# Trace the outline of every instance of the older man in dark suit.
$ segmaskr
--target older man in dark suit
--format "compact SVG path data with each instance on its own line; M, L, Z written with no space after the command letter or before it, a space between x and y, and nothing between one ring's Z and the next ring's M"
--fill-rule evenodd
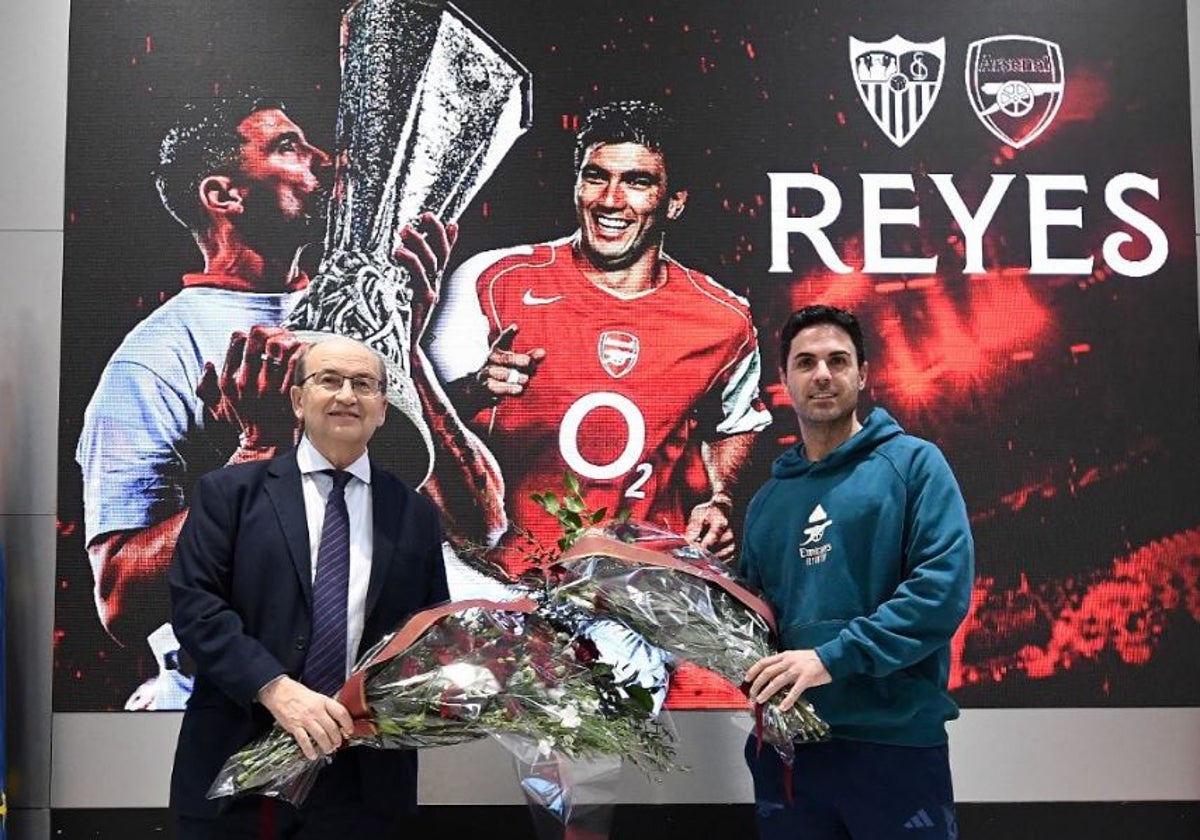
M297 448L273 459L227 467L205 476L199 483L169 573L174 627L183 647L197 662L196 683L180 731L171 786L171 806L179 817L180 838L267 837L393 836L415 808L417 765L415 752L350 748L334 754L352 728L348 712L333 697L357 656L414 610L449 599L441 551L442 533L434 506L368 460L367 443L385 418L387 377L381 361L370 348L342 337L316 342L299 363L291 395L295 416L303 422L304 436ZM307 756L335 755L300 809L256 796L217 804L204 796L224 761L274 720L291 733Z

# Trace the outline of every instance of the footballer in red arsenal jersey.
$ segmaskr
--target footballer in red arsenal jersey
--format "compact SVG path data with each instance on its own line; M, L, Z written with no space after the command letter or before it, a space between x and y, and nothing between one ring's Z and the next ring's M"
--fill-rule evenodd
M481 254L467 261L447 283L430 334L429 355L453 402L492 449L503 473L509 530L499 541L498 559L512 572L523 572L527 547L515 527L549 547L562 535L558 523L529 498L532 492L560 489L566 471L577 475L589 510L630 511L633 517L664 526L723 557L733 556L734 540L729 518L736 481L757 433L771 421L759 398L760 356L747 302L710 278L675 261L663 251L665 230L684 210L688 195L683 177L669 167L677 139L674 125L659 105L618 101L591 111L577 137L575 195L578 231L560 240Z

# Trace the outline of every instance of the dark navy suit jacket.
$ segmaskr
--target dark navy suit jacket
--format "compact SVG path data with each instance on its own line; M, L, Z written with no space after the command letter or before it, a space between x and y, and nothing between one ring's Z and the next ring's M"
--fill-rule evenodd
M312 571L303 490L294 450L273 459L227 467L204 476L196 487L168 575L175 634L196 664L195 686L182 721L171 783L170 806L179 814L202 817L217 815L219 802L204 798L225 759L271 726L272 715L254 699L261 686L283 673L300 678L311 634ZM414 611L449 599L441 551L442 533L435 507L372 462L373 554L360 655ZM335 762L358 762L364 804L382 811L416 807L416 752L363 748L342 750Z

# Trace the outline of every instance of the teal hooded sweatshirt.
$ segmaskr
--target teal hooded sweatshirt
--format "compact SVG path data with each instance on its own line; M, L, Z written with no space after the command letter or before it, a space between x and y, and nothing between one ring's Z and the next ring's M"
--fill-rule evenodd
M962 494L944 456L934 444L906 434L887 412L877 407L868 415L861 430L819 461L809 462L801 444L786 451L773 464L772 477L752 499L745 519L741 574L764 595L774 610L782 649L814 649L832 677L832 683L804 692L837 737L905 746L930 746L946 743L945 722L959 715L947 691L951 638L968 611L973 583L973 544Z

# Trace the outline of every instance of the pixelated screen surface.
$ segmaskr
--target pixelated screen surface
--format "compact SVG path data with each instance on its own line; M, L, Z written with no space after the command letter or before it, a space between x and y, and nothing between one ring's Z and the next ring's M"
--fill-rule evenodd
M712 491L703 445L722 438L754 341L719 347L707 308L721 306L756 330L760 399L772 422L756 432L732 490L734 531L775 456L798 440L798 426L778 377L778 327L792 309L820 301L854 310L864 325L871 371L861 407L884 406L906 430L939 444L957 474L976 540L977 576L971 609L952 646L951 689L961 706L1151 706L1200 704L1200 684L1188 657L1200 636L1200 387L1185 15L1184 3L889 3L463 3L458 6L532 73L533 122L463 214L439 308L483 292L478 253L563 240L576 231L574 138L588 109L614 100L656 100L678 119L677 145L665 153L668 192L686 187L686 211L659 222L679 274L634 305L597 303L552 268L543 287L513 287L494 312L519 324L512 349L549 352L525 395L497 406L457 405L464 424L495 456L507 488L510 520L529 506L519 492L560 486L564 468L584 476L598 499L679 529ZM280 98L314 147L333 150L339 90L338 3L75 4L72 11L67 161L54 708L63 711L174 706L187 689L161 677L178 663L152 633L166 618L166 588L150 554L138 555L139 584L118 605L115 570L96 559L180 515L195 477L226 462L238 443L236 427L216 422L195 392L206 361L220 369L231 332L280 318L266 302L225 314L194 278L205 266L197 241L166 212L155 185L161 142L183 106L253 86ZM445 312L423 347L446 382L479 365ZM684 709L738 704L731 686L682 670L671 703ZM210 340L185 376L137 347L161 348L186 329L207 330ZM402 468L406 443L380 438L377 451ZM312 274L321 254L319 226L300 266ZM114 423L88 444L88 424L106 413ZM466 500L444 491L448 515ZM570 255L570 243L536 253Z

